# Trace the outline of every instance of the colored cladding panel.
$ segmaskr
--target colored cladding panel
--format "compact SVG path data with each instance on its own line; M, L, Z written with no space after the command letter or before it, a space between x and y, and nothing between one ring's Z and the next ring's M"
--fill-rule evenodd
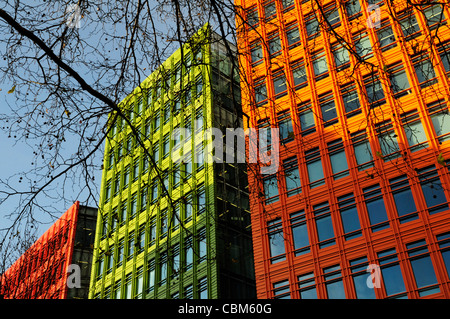
M145 298L217 298L227 294L219 284L232 278L225 279L224 264L220 262L222 239L227 237L225 227L219 225L219 193L218 168L206 158L211 155L207 148L212 142L212 137L205 135L206 129L220 124L220 114L225 113L219 89L227 89L231 82L227 74L229 58L222 59L220 44L211 40L214 35L207 24L193 37L191 42L175 52L132 93L121 104L129 123L111 114L111 132L106 144L100 203L101 216L98 220L91 281L90 298L118 299ZM238 190L244 198L249 196Z
M1 292L5 299L66 299L68 286L67 285L67 268L72 262L76 227L80 203L76 202L11 266L2 276Z
M245 128L278 127L283 144L280 148L278 172L268 177L253 167L248 171L257 293L260 298L450 298L446 240L450 223L450 177L448 159L450 155L449 102L448 62L450 33L446 25L450 16L449 6L428 5L421 8L407 8L407 1L321 1L322 10L318 10L316 2L293 0L245 1L235 0L238 10L237 20L238 48L240 52L242 104L243 112L248 115ZM378 14L368 10L369 4L380 9ZM418 241L423 241L421 248L409 248ZM379 17L379 25L367 24Z

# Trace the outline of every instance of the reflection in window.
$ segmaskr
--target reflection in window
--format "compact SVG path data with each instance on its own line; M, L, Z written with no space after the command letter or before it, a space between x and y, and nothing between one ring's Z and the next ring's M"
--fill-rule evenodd
M372 232L374 232L388 228L389 228L389 224L386 210L383 198L379 184L374 185L363 189L363 191L366 207L369 217Z
M399 299L403 299L407 298L405 286L401 269L399 264L398 259L395 248L393 248L378 253L379 263L381 268L382 278L386 292L386 295L389 297Z
M389 180L395 204L399 218L400 222L402 223L418 219L418 215L414 200L407 176L403 174L402 176L395 178Z
M281 218L278 218L267 223L268 235L268 239L270 248L270 252L271 262L274 263L285 260L285 254L284 237Z
M356 296L357 299L374 299L376 298L375 294L375 290L367 285L368 274L367 270L368 264L367 257L361 257L361 258L350 260L351 271L353 283L355 288Z

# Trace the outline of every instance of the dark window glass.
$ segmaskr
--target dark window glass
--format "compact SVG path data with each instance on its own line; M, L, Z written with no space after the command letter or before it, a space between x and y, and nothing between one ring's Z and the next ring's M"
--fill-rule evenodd
M338 198L338 203L340 215L344 232L344 236L346 240L352 239L358 237L362 235L359 219L358 212L356 206L355 199L353 194L348 194Z
M371 228L373 232L388 228L389 224L386 210L380 186L377 183L376 185L369 187L363 189L366 207L368 212Z
M389 180L396 207L400 222L402 223L417 219L418 219L418 215L414 200L410 186L406 175L402 175L402 176Z
M322 248L330 246L335 244L333 224L332 223L331 214L328 202L325 202L320 204L313 206L313 210L315 222L317 230L317 233L319 241L319 247Z
M280 261L285 260L285 255L284 236L283 232L281 218L276 219L271 221L267 223L268 235L268 239L270 248L271 260L273 264Z

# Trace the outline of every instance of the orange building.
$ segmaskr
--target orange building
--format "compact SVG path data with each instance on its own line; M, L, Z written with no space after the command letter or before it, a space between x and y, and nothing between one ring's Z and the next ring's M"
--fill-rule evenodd
M10 268L0 277L0 291L3 298L8 299L60 299L87 298L88 293L95 228L97 216L97 209L82 206L76 201ZM79 276L78 282L68 277L72 275ZM71 287L67 286L68 278ZM77 266L69 268L69 264Z
M248 171L257 292L258 298L348 298L450 298L450 165L450 129L449 100L450 52L449 5L416 2L413 7L403 0L384 1L370 0L268 0L236 0L238 45L240 54L242 101L246 127L258 128L273 127L280 129L279 168L275 174L262 175L258 164L249 164Z

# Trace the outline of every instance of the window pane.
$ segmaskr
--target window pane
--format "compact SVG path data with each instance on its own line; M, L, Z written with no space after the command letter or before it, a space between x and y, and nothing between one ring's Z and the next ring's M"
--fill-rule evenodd
M406 291L400 267L398 264L382 268L382 277L386 290L386 292L388 296Z
M342 280L341 280L326 284L326 288L328 297L328 299L344 299L346 298L343 284Z
M331 218L330 214L326 216L321 218L316 219L316 224L319 240L319 241L323 241L334 237L334 232Z
M376 298L374 289L367 286L367 278L371 275L368 273L362 273L364 274L354 276L353 279L354 284L357 297L357 299L374 299Z
M305 224L302 224L292 227L292 233L294 241L294 249L303 248L301 247L309 246L309 241L307 229L307 225Z
M437 284L437 280L432 263L430 256L424 256L424 257L412 260L411 261L411 265L413 269L414 274L417 286L419 288L435 284Z
M309 179L310 183L311 183L315 182L324 178L324 174L322 169L322 165L320 160L317 161L308 163L307 166Z

